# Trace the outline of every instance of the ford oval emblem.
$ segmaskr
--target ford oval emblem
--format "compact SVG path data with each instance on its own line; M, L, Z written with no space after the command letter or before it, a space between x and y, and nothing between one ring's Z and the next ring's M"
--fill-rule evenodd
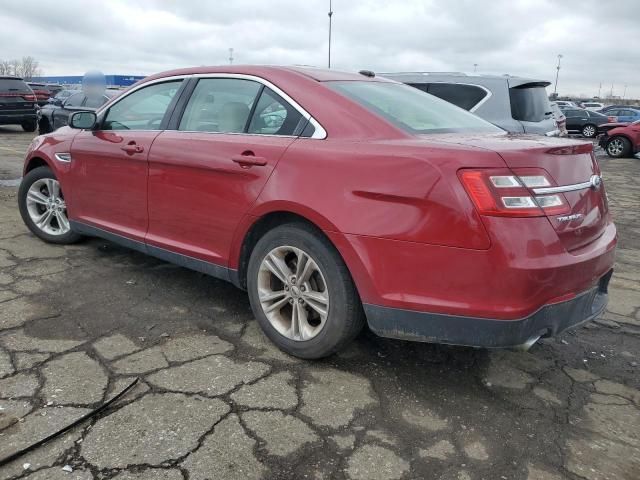
M590 188L591 188L596 191L600 189L602 184L602 180L601 176L597 175L592 175L590 179Z

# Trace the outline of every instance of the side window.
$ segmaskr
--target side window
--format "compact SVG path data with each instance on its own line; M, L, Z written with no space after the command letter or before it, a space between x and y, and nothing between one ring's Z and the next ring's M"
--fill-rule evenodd
M303 117L298 111L269 88L265 87L257 104L249 126L248 133L257 134L286 135L294 135Z
M460 84L438 83L429 84L428 93L440 98L466 110L470 110L486 97L488 93L483 89L477 86Z
M199 80L188 102L178 128L183 131L197 131L223 133L241 133L245 131L253 105L262 86L257 82L240 79L213 78Z
M77 93L73 95L72 95L65 101L64 106L67 107L80 107L84 101L85 97L86 96L82 93Z
M175 80L151 85L140 89L128 95L109 108L103 123L103 130L158 130L170 103L180 87L182 80Z
M431 84L423 83L417 83L413 84L407 84L426 93L427 92L430 85Z
M102 95L93 95L87 97L84 106L88 108L97 109L106 103L107 99L108 98Z

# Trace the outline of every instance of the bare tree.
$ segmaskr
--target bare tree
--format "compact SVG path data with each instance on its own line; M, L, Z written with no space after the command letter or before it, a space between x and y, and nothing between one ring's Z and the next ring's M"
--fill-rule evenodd
M11 66L10 61L0 59L0 75L11 75Z
M10 61L10 74L16 76L21 76L21 72L20 63L18 60L14 59Z
M42 76L42 71L39 66L39 62L34 58L30 56L26 56L19 60L15 59L9 60L4 60L0 59L0 75L11 75L21 77L27 80L32 80L33 77Z
M34 77L39 76L41 72L39 66L39 62L34 58L30 56L26 56L22 58L21 65L21 76L26 80L32 80Z

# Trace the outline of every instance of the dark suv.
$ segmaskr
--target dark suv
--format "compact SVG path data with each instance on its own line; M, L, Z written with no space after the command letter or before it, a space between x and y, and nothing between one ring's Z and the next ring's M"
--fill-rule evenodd
M0 125L7 125L12 124L21 125L25 131L32 132L36 130L37 126L37 100L35 95L31 89L21 78L8 76L0 76Z

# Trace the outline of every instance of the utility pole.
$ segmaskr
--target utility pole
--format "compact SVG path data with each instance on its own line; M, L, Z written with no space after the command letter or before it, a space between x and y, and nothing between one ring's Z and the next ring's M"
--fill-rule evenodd
M229 48L229 64L232 65L233 63L233 54L234 50L233 48Z
M562 54L558 54L557 59L558 57L558 63L556 68L557 68L555 83L554 88L554 97L557 97L557 88L559 73L559 71L561 67L561 59L563 56Z
M329 10L328 14L329 20L329 28L328 49L328 67L330 70L331 66L331 51L332 29L332 17L333 13L332 8L332 0L329 0Z
M627 85L625 83L624 88L624 92L622 98L622 100L624 100L626 96Z
M601 94L602 82L600 82L599 87L598 94L598 98L600 98Z
M611 87L610 94L610 98L613 98L614 85L612 82Z
M473 64L474 68L474 74L477 70L478 64L476 63Z

